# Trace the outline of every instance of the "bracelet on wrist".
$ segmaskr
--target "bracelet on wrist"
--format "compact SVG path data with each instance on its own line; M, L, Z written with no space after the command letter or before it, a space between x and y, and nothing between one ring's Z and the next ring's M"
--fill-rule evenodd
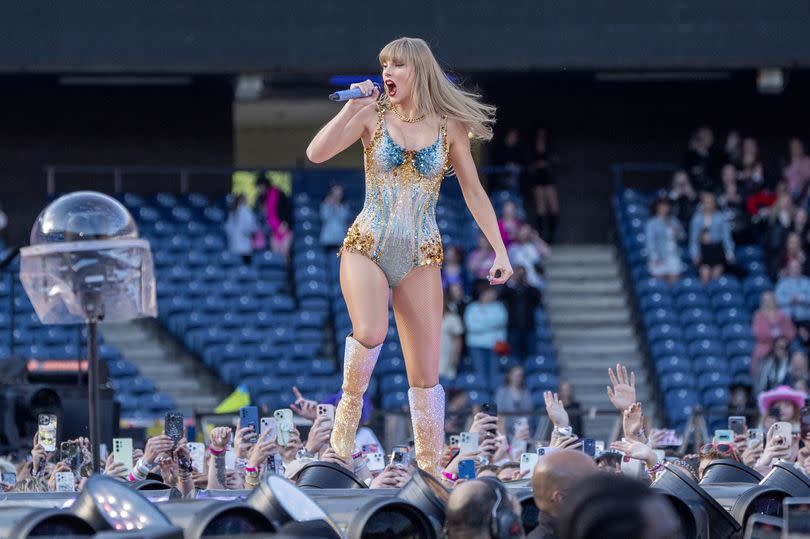
M217 456L223 454L226 450L225 448L221 449L216 449L213 444L209 445L208 450L212 455Z
M245 466L245 468L244 469L247 474L257 474L259 471L257 467L249 466Z

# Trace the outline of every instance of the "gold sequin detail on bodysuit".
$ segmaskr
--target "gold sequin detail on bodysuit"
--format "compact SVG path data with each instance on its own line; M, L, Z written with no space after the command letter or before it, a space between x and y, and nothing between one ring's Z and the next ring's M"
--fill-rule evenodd
M371 259L383 270L390 287L396 286L409 271L420 266L431 264L441 266L443 259L440 233L435 219L435 209L442 180L449 167L449 149L446 131L446 117L442 119L434 144L418 150L405 149L394 142L386 128L384 119L385 109L378 105L378 122L370 143L364 150L365 182L365 195L364 206L349 229L339 254L346 250L357 252Z

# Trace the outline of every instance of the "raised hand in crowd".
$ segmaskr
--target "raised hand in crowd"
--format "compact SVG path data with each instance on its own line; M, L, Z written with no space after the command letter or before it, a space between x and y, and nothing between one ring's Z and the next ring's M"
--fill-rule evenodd
M640 402L634 402L622 412L624 438L628 440L633 441L638 441L646 444L648 440L644 431L644 419L642 410L642 406Z
M634 459L643 461L647 464L648 468L652 468L657 463L657 455L653 449L645 443L638 441L620 440L612 443L611 448L620 451L631 458Z
M498 423L498 417L481 412L475 414L472 424L468 430L468 432L474 433L479 433L479 442L485 438L484 433L494 433L497 431Z
M746 465L753 468L763 453L764 449L763 444L760 442L755 444L749 445L746 442L746 445L740 456L741 461ZM735 448L736 450L736 443Z
M577 435L558 435L552 434L551 440L548 446L555 449L578 449L582 447L582 442Z
M288 444L279 448L283 463L287 465L296 459L298 452L303 446L298 429L294 427L289 439Z
M272 455L278 453L278 446L275 440L272 440L265 436L262 436L257 443L252 446L247 458L247 467L258 469L266 464L268 458Z
M403 468L390 464L371 481L370 488L400 488L408 482L413 474L412 468Z
M254 426L248 425L237 430L234 436L234 453L237 459L247 459L249 452L253 445L252 438L254 435Z
M493 440L495 443L496 448L491 460L492 463L498 463L510 460L511 457L510 452L510 444L505 434L498 433Z
M341 466L352 472L354 471L354 464L353 459L349 458L350 459L345 460L339 455L329 446L324 452L320 459L321 461L336 464Z
M317 416L317 402L313 400L304 398L299 389L295 386L291 387L296 398L295 403L290 404L290 408L298 415L306 419L315 420Z
M40 476L45 470L45 466L53 455L53 452L46 452L43 446L39 442L39 433L37 432L34 436L33 447L31 451L31 472L33 476Z
M569 416L565 409L556 392L546 391L543 394L547 413L550 420L555 428L565 428L570 426L570 421Z
M769 471L773 461L780 459L786 459L790 456L793 444L793 440L787 440L786 436L792 436L791 432L786 434L778 433L775 428L776 424L770 427L766 436L766 440L764 450L754 465L754 469L765 475Z
M232 434L231 428L226 426L213 428L210 434L211 442L209 451L210 453L208 471L208 489L217 489L228 488L228 482L229 473L234 470L226 470L225 459L225 453ZM238 480L241 485L241 478L237 476Z
M70 472L72 471L70 467L67 463L63 461L58 461L53 470L47 480L48 489L52 492L54 492L57 490L56 485L56 479L57 473L64 472Z
M143 460L148 468L158 464L158 459L167 456L174 449L174 441L168 436L163 434L148 439L144 451Z
M332 421L326 416L317 416L309 432L305 448L308 453L316 456L329 445L330 438L333 427Z
M627 368L617 362L615 375L611 368L608 369L610 379L612 386L607 386L607 393L610 400L616 409L622 412L636 402L635 375L632 371L628 374Z
M110 452L107 457L105 463L103 474L106 475L116 477L127 477L129 468L123 463L113 461L114 454Z

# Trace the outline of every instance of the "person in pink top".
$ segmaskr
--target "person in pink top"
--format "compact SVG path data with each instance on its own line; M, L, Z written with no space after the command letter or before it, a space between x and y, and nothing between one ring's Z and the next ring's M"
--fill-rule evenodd
M781 310L778 306L773 291L763 291L761 297L760 307L755 313L753 318L752 331L756 341L752 356L751 371L757 372L760 361L772 351L774 341L781 336L791 341L796 337L796 329L789 315Z
M467 259L467 268L476 280L482 279L486 279L489 269L494 261L496 255L494 250L485 236L480 234L478 240L478 246L470 254Z
M517 236L519 230L523 223L518 214L518 209L515 203L511 201L506 201L503 206L500 219L498 220L499 230L504 243L507 248Z
M789 148L790 160L783 170L784 176L788 183L788 187L791 194L795 200L800 201L806 197L808 180L810 180L810 157L806 155L803 142L797 138L790 139Z

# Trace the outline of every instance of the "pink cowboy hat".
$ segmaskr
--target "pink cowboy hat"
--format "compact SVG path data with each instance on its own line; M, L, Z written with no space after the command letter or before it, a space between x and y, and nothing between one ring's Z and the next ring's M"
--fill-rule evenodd
M761 415L765 416L770 408L774 404L779 401L787 400L795 404L796 408L800 409L804 406L807 395L801 391L795 390L787 386L783 385L769 391L762 392L758 398L758 402Z

